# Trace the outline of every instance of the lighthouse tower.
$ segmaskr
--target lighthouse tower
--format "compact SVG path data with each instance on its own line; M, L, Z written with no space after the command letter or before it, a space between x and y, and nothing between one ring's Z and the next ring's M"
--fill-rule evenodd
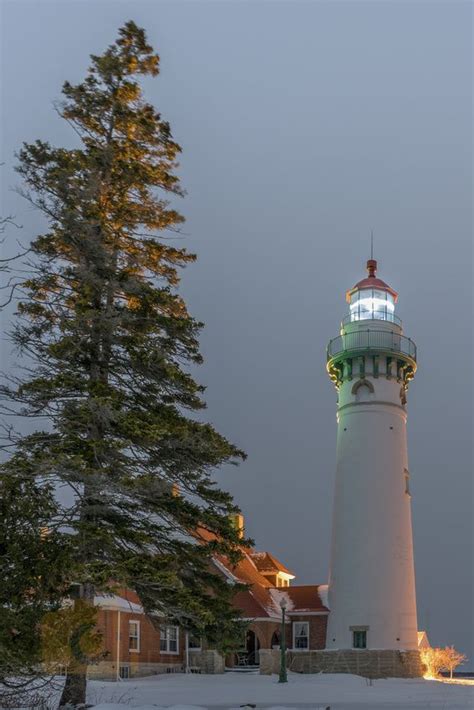
M402 323L395 313L397 293L376 275L378 263L371 258L367 263L368 276L346 293L350 313L342 321L340 335L329 342L327 354L327 370L338 391L337 414L337 456L329 585L329 614L326 648L343 651L348 672L361 672L359 664L364 663L364 675L418 676L422 673L418 650L415 584L411 520L410 477L407 454L406 423L407 419L406 402L407 387L416 370L416 345L403 334Z

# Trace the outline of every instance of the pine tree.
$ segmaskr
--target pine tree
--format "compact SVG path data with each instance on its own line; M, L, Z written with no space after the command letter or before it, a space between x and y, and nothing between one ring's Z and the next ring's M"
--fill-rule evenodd
M232 588L210 570L209 559L218 552L237 559L239 538L229 515L238 511L229 494L218 489L210 476L214 467L237 462L245 455L195 414L204 408L203 389L188 371L202 361L197 338L202 325L191 316L177 290L180 269L196 259L172 238L184 219L171 203L184 194L175 171L180 148L171 135L170 126L143 97L139 76L157 76L160 59L147 42L144 30L129 21L119 31L119 38L100 56L91 55L91 65L84 81L78 85L64 84L60 114L73 128L79 141L76 149L56 148L43 141L22 145L18 170L25 184L23 195L47 217L49 230L32 241L31 275L25 282L12 339L29 364L16 382L3 385L3 395L20 406L22 415L44 422L33 433L17 437L9 466L21 479L25 466L35 473L35 485L52 490L64 486L73 492L72 501L61 504L62 533L69 551L69 581L78 584L80 603L92 606L95 592L123 586L135 589L147 612L157 612L217 642L240 632L230 604ZM60 706L85 701L87 660L81 655L71 659ZM191 532L200 529L210 532L198 543Z
M0 683L2 688L0 703L2 708L8 699L24 692L37 680L39 673L38 665L43 661L43 651L41 625L46 614L53 615L60 609L63 598L67 593L65 568L69 568L69 556L68 543L56 528L59 524L58 508L53 491L50 486L38 483L27 462L17 455L11 463L4 463L1 468L0 487L0 606Z

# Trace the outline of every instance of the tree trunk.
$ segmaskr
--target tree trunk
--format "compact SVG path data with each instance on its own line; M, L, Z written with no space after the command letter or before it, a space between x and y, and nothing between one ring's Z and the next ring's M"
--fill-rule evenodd
M59 705L59 709L71 706L75 708L86 704L88 658L82 654L80 647L80 629L79 636L70 639L72 656L71 661L67 669L66 679ZM92 384L104 380L102 369L101 346L103 325L99 317L99 323L94 323L91 334L91 343L93 354L89 377ZM90 521L90 504L94 505L98 490L87 481L84 485L80 517L82 521ZM93 605L95 592L93 585L89 583L81 584L80 599L85 600L88 604ZM102 437L99 422L92 420L89 426L88 440L100 441ZM90 552L87 543L87 539L83 539L81 554L83 562L87 562ZM100 292L95 294L94 303L96 313L101 314L102 304Z
M68 668L65 683L59 704L59 708L71 707L76 708L81 705L85 705L86 699L87 673L87 665L79 663L78 661L72 661Z
M68 666L66 676L65 683L58 708L76 708L86 704L87 677L88 659L82 652L81 647L81 636L83 632L83 628L79 628L70 640L70 644L72 655L71 660ZM82 588L80 594L80 599L92 605L94 602L94 590L93 585L85 584Z

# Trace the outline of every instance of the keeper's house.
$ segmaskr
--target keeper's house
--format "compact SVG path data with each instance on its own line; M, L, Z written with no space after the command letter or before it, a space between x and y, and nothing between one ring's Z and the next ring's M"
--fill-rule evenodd
M127 589L114 596L97 596L94 601L98 607L98 625L103 635L105 657L100 663L89 668L90 677L113 679L161 673L183 672L222 673L226 667L257 668L273 655L270 650L280 647L282 604L286 607L285 639L288 650L297 653L325 648L328 609L326 605L327 585L292 586L294 575L269 552L258 552L252 549L242 548L243 558L233 567L223 556L213 559L216 574L224 576L230 583L241 582L250 586L247 590L236 593L233 601L237 614L248 622L247 632L241 648L225 657L207 645L205 639L195 638L176 625L168 624L157 616L152 619L145 614L136 595Z

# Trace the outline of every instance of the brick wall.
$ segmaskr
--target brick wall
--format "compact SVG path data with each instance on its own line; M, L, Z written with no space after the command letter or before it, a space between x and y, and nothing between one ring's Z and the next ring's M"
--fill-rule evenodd
M309 649L324 649L326 642L327 615L318 615L314 616L302 615L292 615L285 627L286 631L286 647L291 650L293 643L293 621L304 621L309 623ZM279 621L269 621L256 621L249 624L249 629L255 632L260 642L260 649L272 649L272 637L275 632L280 633L281 625Z
M117 675L117 651L119 650L119 664L129 665L131 675L141 675L147 668L149 673L168 669L182 668L185 654L185 634L183 630L179 629L179 652L175 654L168 654L160 652L160 631L146 615L131 612L106 610L100 609L98 613L97 625L103 636L104 657L98 668L91 667L91 675L97 675L102 673L108 677ZM140 625L140 646L138 651L130 650L129 645L129 621L137 621ZM119 618L120 620L120 638L117 644L117 638Z
M308 616L308 615L292 615L291 616L292 625L296 621L309 622L309 649L324 649L326 645L327 614L323 615ZM288 647L288 648L292 648L293 643L292 638L292 631Z
M146 615L122 611L120 615L120 644L119 665L129 665L131 676L182 670L185 662L185 631L179 629L179 654L166 654L160 652L160 631ZM98 613L98 626L103 635L105 655L101 663L90 668L90 676L112 678L117 677L117 628L119 612L101 609ZM310 649L325 649L327 615L312 616L292 615L286 626L286 647L292 649L292 622L297 621L307 621L309 625L309 639ZM204 647L201 654L195 653L189 663L204 672L216 673L223 672L223 663L220 655ZM254 621L248 628L254 631L259 641L261 651L271 650L273 634L280 631L280 621ZM140 625L140 650L136 651L129 649L129 621L138 621ZM294 656L304 652L296 652ZM301 658L301 663L305 663Z
M260 649L271 649L271 643L274 632L280 632L281 625L278 621L268 621L259 621L253 622L249 625L249 629L255 632L260 643ZM291 641L291 629L290 624L286 624L286 638L287 646Z

